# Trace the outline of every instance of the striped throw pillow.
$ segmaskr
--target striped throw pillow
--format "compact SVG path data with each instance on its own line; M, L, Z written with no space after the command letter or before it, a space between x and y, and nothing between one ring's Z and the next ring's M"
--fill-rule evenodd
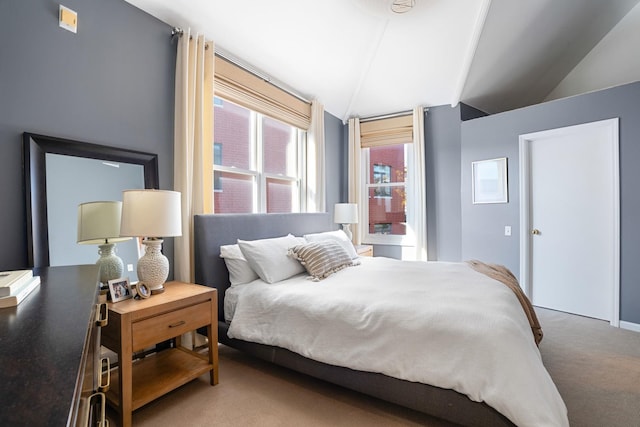
M349 266L358 265L359 261L353 260L341 244L332 240L323 240L294 246L289 249L289 255L298 260L303 265L314 281L318 281L327 277L333 273Z

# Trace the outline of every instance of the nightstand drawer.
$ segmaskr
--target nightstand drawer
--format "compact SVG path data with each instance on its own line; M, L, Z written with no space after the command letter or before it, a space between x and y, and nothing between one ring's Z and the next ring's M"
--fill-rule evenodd
M137 351L162 341L170 339L185 333L207 325L212 324L210 302L204 302L198 304L180 309L154 317L136 322L132 324L132 345L133 351Z

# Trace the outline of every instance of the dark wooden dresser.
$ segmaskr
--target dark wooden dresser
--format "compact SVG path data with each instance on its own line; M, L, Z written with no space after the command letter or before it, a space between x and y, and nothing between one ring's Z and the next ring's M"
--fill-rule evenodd
M82 390L93 390L97 385L87 383L101 381L97 376L96 355L91 352L99 346L99 333L96 329L96 313L101 311L98 303L98 268L94 265L36 268L33 274L41 277L41 284L16 307L0 309L0 403L0 426L77 426Z

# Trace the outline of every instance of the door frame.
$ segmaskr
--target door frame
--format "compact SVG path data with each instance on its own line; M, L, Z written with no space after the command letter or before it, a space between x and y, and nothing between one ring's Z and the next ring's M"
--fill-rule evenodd
M611 291L613 295L610 322L612 326L619 327L620 321L620 182L619 159L619 118L615 118L593 122L519 135L519 180L520 202L519 210L520 216L519 234L520 238L520 283L527 296L532 300L532 287L531 272L532 252L531 248L532 240L529 231L532 227L531 220L530 182L531 178L531 164L530 151L531 143L536 140L562 136L597 128L605 128L609 131L613 163L613 216L614 220L613 237L611 244L611 248L614 257L612 285Z

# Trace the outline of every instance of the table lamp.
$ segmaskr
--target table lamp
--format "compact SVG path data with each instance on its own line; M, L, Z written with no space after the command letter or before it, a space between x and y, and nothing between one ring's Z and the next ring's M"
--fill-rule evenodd
M358 223L358 209L357 204L353 203L337 203L334 207L334 222L342 225L343 230L350 240L352 240L352 233L350 229L350 224L354 224Z
M167 258L161 251L163 237L181 236L181 193L172 191L146 189L148 190L127 190L123 192L122 216L120 234L121 236L142 237L145 253L137 262L137 273L139 280L147 285L153 295L164 291L164 285L169 273L169 263Z
M97 201L78 205L77 244L96 244L100 246L98 252L100 257L96 263L99 267L100 282L106 285L108 281L122 277L124 269L123 261L115 253L115 243L130 240L132 237L120 237L120 226L122 206L122 201Z

